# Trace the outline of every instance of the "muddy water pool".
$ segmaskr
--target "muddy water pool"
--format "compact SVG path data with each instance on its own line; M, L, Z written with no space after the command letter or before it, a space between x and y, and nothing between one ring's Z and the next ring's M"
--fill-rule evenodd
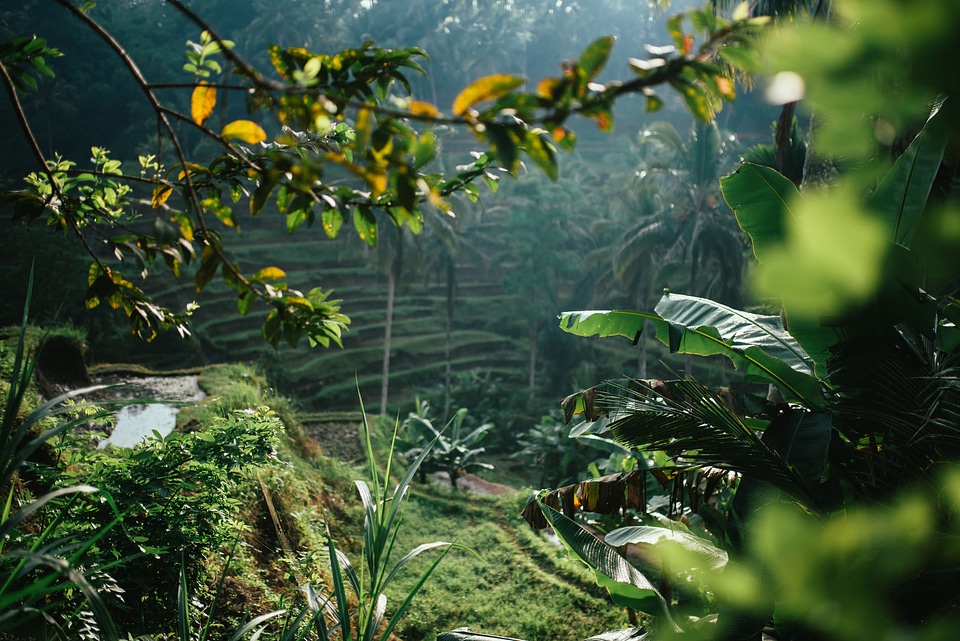
M142 401L121 408L115 415L115 427L109 438L98 444L101 448L110 445L132 448L155 431L162 436L169 434L176 425L176 417L182 404L200 400L206 396L197 384L197 375L173 376L126 376L110 375L96 379L97 384L116 385L108 390L109 397L119 400L135 400Z

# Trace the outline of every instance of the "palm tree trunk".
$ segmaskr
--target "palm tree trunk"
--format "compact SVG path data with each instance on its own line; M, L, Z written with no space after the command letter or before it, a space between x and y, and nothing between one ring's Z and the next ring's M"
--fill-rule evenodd
M451 399L452 343L452 329L455 300L455 282L456 274L453 256L447 256L447 311L445 334L445 371L443 425L449 420Z
M647 319L642 320L641 346L639 358L639 378L643 380L648 379L647 370L647 357L648 359L647 337L646 333L647 329Z
M382 375L380 407L380 415L386 414L387 399L389 390L390 357L392 336L392 329L393 313L396 283L396 274L394 269L391 269L388 276L388 290L386 320Z
M648 337L647 332L648 328L646 319L642 319L641 324L640 347L640 353L638 357L638 370L639 378L643 380L647 379L647 362L648 354L647 341ZM649 301L651 285L645 297L641 291L637 293L636 309L644 311L647 310L645 298Z
M529 326L529 338L530 342L529 361L528 396L528 405L531 410L534 406L535 398L537 352L537 343L538 327L536 322L531 322Z
M392 344L392 329L395 295L398 281L400 277L403 263L403 240L402 229L398 229L397 243L394 256L388 274L388 292L383 361L380 410L381 415L385 415L389 390L390 356Z

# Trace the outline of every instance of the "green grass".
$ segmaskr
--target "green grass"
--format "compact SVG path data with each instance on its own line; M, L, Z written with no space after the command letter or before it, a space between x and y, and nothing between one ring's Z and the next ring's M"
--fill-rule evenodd
M400 555L421 543L437 540L453 540L474 550L480 557L458 550L451 552L418 596L396 634L405 641L433 641L437 632L466 626L476 631L537 641L580 640L603 630L626 627L626 616L594 582L591 573L533 530L518 516L530 493L527 489L502 497L485 497L455 492L444 486L414 485L396 544ZM321 527L325 518L338 542L357 565L361 554L362 510L351 480L367 476L361 468L312 454L296 436L307 422L359 423L360 412L302 413L263 391L263 380L241 364L207 368L201 378L203 386L224 404L267 400L277 405L291 438L283 444L280 455L285 464L263 475L291 539L297 541L299 562L274 556L270 567L263 567L263 559L245 552L238 565L250 584L277 596L284 581L310 578L323 580ZM430 558L416 559L398 578L389 594L388 609L407 593ZM375 438L382 462L393 422L380 418L375 421ZM263 499L251 492L244 503L253 506ZM509 475L497 475L496 481L510 481ZM260 537L270 535L260 527Z
M474 550L480 557L458 550L448 555L422 591L398 630L398 635L406 641L423 641L435 638L437 632L468 626L474 631L535 641L581 640L604 630L628 627L626 613L612 603L584 566L570 559L563 550L533 532L518 515L528 495L522 492L498 498L474 496L436 487L426 490L421 488L408 504L398 543L401 551L430 540L453 540ZM398 581L389 597L398 598L412 588L417 572L428 560L420 560Z

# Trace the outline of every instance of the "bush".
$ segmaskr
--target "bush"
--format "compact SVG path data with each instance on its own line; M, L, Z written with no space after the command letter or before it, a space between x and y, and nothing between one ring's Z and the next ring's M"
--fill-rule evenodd
M269 408L232 411L225 417L216 417L197 431L152 438L132 449L110 447L102 450L71 448L63 453L68 462L68 472L60 476L60 483L85 482L111 497L124 515L122 525L103 538L99 562L104 564L121 559L133 560L113 570L112 576L124 593L124 605L115 620L130 632L150 632L174 626L180 569L176 559L183 557L189 585L198 587L204 580L204 557L238 534L236 487L245 478L243 471L273 461L283 426ZM66 526L79 533L90 534L111 518L109 502L88 499L71 514Z

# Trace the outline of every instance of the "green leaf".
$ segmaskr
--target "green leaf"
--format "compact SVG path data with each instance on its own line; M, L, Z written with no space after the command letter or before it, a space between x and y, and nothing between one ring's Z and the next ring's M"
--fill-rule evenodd
M735 42L730 42L721 47L719 53L720 57L726 62L735 68L748 72L752 72L760 67L760 57L756 49L751 47L743 46Z
M753 346L759 347L775 358L783 361L799 372L812 375L814 366L808 356L783 327L779 316L757 314L735 309L708 299L670 293L663 296L655 309L656 313L671 325L692 328L706 326L716 328L718 333L729 338L732 344L742 349Z
M725 201L734 211L740 226L750 237L756 258L762 263L770 259L776 259L782 255L787 238L788 229L796 223L795 204L800 201L800 195L794 183L770 167L743 162L736 171L720 180L721 188ZM791 301L786 301L786 314L792 335L816 364L815 371L822 379L827 376L826 360L829 355L829 348L840 340L840 334L835 328L821 327L818 319L806 317L802 314L793 315Z
M623 336L634 341L639 340L644 318L654 323L657 338L675 352L706 356L721 354L727 356L735 366L744 370L744 378L749 381L775 384L789 400L799 402L811 408L821 408L825 402L818 379L814 375L814 363L790 334L785 331L778 317L758 315L728 307L710 300L676 294L664 294L654 313L631 311L582 311L561 313L561 329L580 336Z
M507 94L524 83L524 79L520 77L506 74L494 74L480 78L463 89L454 100L452 111L457 116L463 115L470 107L479 102L498 98Z
M664 104L663 100L655 93L652 91L646 94L646 112L651 113L656 112L663 108Z
M433 159L436 155L437 151L436 135L430 130L420 136L413 148L414 152L414 158L413 165L414 169L420 169Z
M286 225L288 233L292 233L310 219L310 210L300 208L288 212L286 216Z
M260 174L257 186L250 200L250 206L251 214L255 216L259 214L263 209L271 193L278 183L279 175L277 172L269 170Z
M547 134L541 130L532 130L527 133L524 147L530 157L551 180L556 180L558 176L558 168L556 154L556 150Z
M538 505L571 557L584 563L594 572L596 583L607 590L614 602L623 607L628 607L655 616L662 616L675 627L664 598L650 581L622 556L567 516L538 500Z
M417 197L416 176L410 176L408 172L401 172L396 177L396 185L397 201L402 209L409 213L416 211Z
M256 299L256 295L250 290L245 290L237 297L237 308L241 316L246 316L249 312Z
M508 127L492 124L487 126L486 131L486 135L492 144L503 167L514 174L517 164L517 147Z
M728 556L726 552L700 537L694 535L681 523L671 523L671 527L641 526L630 526L617 528L606 535L604 540L609 546L618 547L628 544L642 543L654 546L663 541L670 541L679 545L696 556L705 564L701 565L714 571L719 571L727 564Z
M691 11L689 15L692 25L697 29L702 32L710 34L714 32L716 28L716 15L713 10L705 10L703 11Z
M354 210L353 220L355 228L359 237L370 246L375 247L378 241L377 232L377 225L375 216L369 207L355 207Z
M739 225L750 237L755 257L762 263L772 251L777 251L784 241L788 220L795 217L789 204L800 196L794 183L770 167L743 162L735 172L720 179L721 190L725 201L735 214Z
M220 255L209 245L204 247L201 256L201 264L194 277L195 288L198 293L202 291L210 282L215 275L217 270L221 263Z
M939 170L949 137L943 134L944 110L939 105L922 130L914 139L904 153L899 156L891 169L883 178L869 200L869 204L881 213L891 229L891 240L909 248L923 213L931 188Z
M343 215L338 208L325 208L321 215L321 221L324 231L329 238L336 238L343 223Z
M270 311L261 328L262 337L273 346L277 348L282 334L282 323L277 308Z
M608 60L615 41L614 36L602 36L591 43L581 55L578 64L578 70L583 80L587 82L594 80L604 67Z
M706 123L712 121L714 114L709 104L704 90L701 86L690 81L685 78L678 78L669 81L671 86L682 95L689 109L693 116L702 122Z

